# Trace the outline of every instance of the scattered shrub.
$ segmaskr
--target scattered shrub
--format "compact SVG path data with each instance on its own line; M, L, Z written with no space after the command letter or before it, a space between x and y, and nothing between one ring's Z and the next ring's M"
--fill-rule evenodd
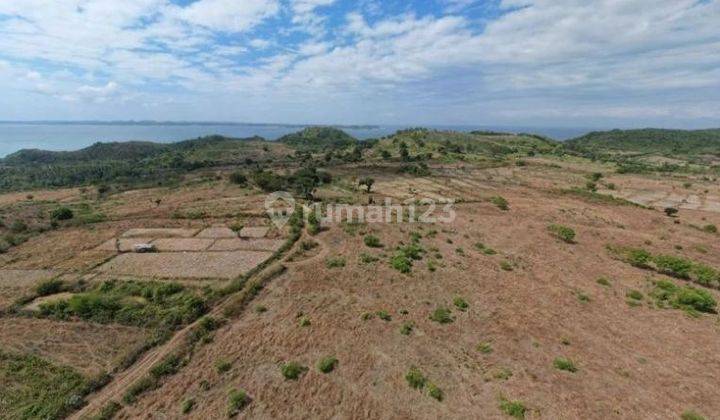
M444 397L443 391L437 386L433 383L431 382L427 382L428 395L431 397L439 401L442 401Z
M559 357L554 360L553 364L555 368L560 370L567 371L573 373L577 372L577 368L572 361L566 358Z
M241 411L249 404L250 400L247 394L244 390L238 389L234 389L229 392L228 401L228 417L234 417Z
M247 176L243 173L239 171L237 171L230 174L229 178L231 183L243 186L247 185L248 180Z
M386 311L385 310L381 310L376 313L377 317L384 321L391 321L392 319L391 315Z
M195 400L191 398L183 401L181 405L181 413L183 414L187 414L191 412L195 406Z
M65 207L61 207L56 209L51 213L51 218L54 220L59 221L63 221L73 219L74 215L73 211L69 208Z
M400 333L407 336L411 334L414 328L414 324L411 322L404 322L401 327L400 329Z
M636 290L632 290L627 293L627 297L631 299L639 301L643 299L644 297L642 293L640 291Z
M491 203L498 207L500 209L504 211L510 210L509 209L509 204L507 200L503 197L501 196L495 196L490 199Z
M596 280L596 282L599 284L606 287L610 287L611 285L610 281L606 278L605 277L601 277Z
M514 269L512 264L508 261L501 261L500 264L500 268L505 271L513 271Z
M337 357L329 356L322 359L318 363L318 370L323 373L328 373L332 372L335 368L338 363Z
M489 354L493 352L493 349L491 344L487 342L482 342L478 344L477 349L480 352L484 354Z
M454 320L449 309L445 307L439 307L429 316L430 320L443 324L452 323Z
M500 403L500 408L502 412L509 416L513 417L517 419L524 419L526 414L527 410L524 404L520 401L510 401L503 398Z
M681 257L677 257L665 255L660 255L653 258L653 262L656 264L657 270L665 274L684 279L689 279L691 270L693 265L692 262Z
M346 263L346 261L344 257L331 257L327 259L326 260L326 266L329 268L340 268L345 267Z
M307 368L296 362L289 362L281 366L281 372L284 378L288 380L297 380L303 373L307 371Z
M215 366L218 373L221 374L228 372L232 367L232 363L231 363L227 361L221 360L216 362Z
M376 236L372 235L366 235L364 238L364 242L366 246L373 248L382 248L383 246L379 239Z
M306 316L302 316L299 321L299 326L302 327L309 327L311 324L311 320Z
M52 279L39 283L36 289L37 296L46 296L55 294L60 293L63 289L63 282L58 279Z
M718 229L716 225L710 224L709 225L705 225L702 229L704 231L708 233L714 233L712 234L718 233Z
M415 389L422 389L426 384L427 380L420 370L416 367L412 366L405 376L406 381L408 382L409 386Z
M461 297L456 297L453 301L453 303L459 310L464 311L468 309L469 305L466 300L465 300Z
M681 418L683 420L705 420L705 417L692 410L689 410L682 413Z
M677 208L669 207L667 208L665 208L664 211L668 217L674 217L678 214L679 210Z
M573 229L563 225L553 224L548 227L549 232L566 243L575 243L575 238L576 234Z

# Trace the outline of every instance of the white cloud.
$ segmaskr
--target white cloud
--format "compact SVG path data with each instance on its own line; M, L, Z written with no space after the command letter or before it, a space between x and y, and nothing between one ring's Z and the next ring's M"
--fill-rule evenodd
M193 24L200 25L215 30L230 32L240 32L250 29L265 19L278 13L280 6L278 0L200 0L176 11L178 16L183 20Z

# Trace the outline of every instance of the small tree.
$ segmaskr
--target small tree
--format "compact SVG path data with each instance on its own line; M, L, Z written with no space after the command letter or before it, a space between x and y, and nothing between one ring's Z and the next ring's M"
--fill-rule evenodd
M677 208L669 207L667 208L665 208L664 211L668 217L675 217L679 211Z
M361 178L359 182L359 186L364 186L367 188L367 192L370 193L371 191L371 189L375 182L373 178Z

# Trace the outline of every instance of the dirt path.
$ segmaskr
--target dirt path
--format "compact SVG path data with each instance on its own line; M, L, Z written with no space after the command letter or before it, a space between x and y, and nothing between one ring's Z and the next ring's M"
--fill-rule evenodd
M72 415L68 419L87 419L97 414L111 401L121 402L123 396L130 386L146 376L153 366L168 356L184 343L189 334L191 334L199 323L200 319L179 331L167 342L146 352L137 362L127 369L115 375L112 381L96 393L88 396L88 403L83 408ZM232 295L227 297L206 315L222 319L226 307L234 303ZM253 278L261 277L274 266L271 264L247 280L246 285L252 282ZM307 234L303 234L295 244L286 254L295 249L300 242L305 239ZM321 244L323 250L327 249L326 244Z

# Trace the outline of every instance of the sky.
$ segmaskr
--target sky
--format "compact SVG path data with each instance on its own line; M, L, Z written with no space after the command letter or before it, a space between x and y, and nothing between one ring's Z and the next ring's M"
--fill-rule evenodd
M720 127L720 0L121 0L0 0L0 120L170 120L342 124L505 125L573 127Z

